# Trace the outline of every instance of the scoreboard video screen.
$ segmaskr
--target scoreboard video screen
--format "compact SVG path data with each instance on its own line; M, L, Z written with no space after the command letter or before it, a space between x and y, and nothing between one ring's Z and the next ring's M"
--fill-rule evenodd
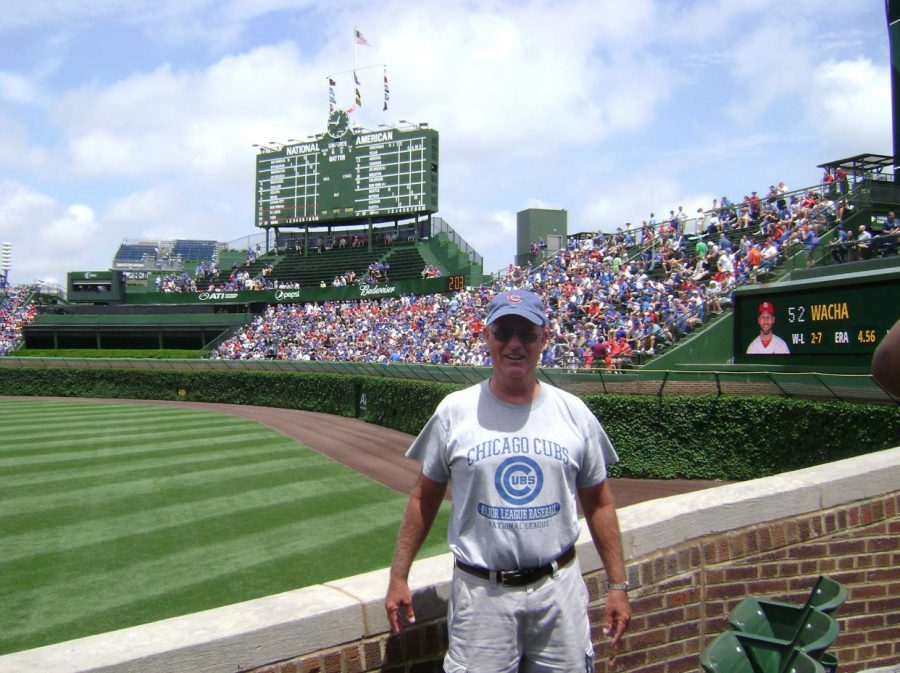
M368 219L383 220L438 211L438 176L439 142L438 131L420 126L408 128L383 128L377 131L351 129L347 112L338 109L329 118L327 131L309 142L286 145L280 148L263 148L256 157L256 226L265 228Z
M742 289L735 293L734 362L746 364L765 362L771 364L825 364L833 366L868 366L876 346L900 317L900 270L884 270L855 275L843 275Z

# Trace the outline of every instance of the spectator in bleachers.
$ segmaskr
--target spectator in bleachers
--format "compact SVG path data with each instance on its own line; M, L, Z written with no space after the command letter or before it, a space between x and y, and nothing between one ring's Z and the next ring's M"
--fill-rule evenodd
M25 306L24 301L31 292L30 288L21 287L9 289L8 294L0 305L0 356L10 355L18 345L22 335L22 329L33 321L37 311L36 305L32 304Z
M880 231L879 253L883 255L891 255L896 253L900 239L900 229L894 211L889 211Z
M873 236L872 234L865 225L859 225L859 232L857 236L857 248L859 251L861 257L867 257Z

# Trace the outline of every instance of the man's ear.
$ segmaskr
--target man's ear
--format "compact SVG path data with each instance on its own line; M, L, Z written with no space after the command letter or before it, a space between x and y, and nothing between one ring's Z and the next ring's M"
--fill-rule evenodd
M549 340L550 334L549 326L546 322L542 329L542 343L545 348Z

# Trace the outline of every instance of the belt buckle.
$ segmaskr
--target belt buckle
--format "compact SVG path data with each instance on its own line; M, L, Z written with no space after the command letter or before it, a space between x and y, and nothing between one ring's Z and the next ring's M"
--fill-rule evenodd
M502 571L498 571L497 576L498 583L504 586L519 586L523 583L522 578L524 574L522 570L506 570Z

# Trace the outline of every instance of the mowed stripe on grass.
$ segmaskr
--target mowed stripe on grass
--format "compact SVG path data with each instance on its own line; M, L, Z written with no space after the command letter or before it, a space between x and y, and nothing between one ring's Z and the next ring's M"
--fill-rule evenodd
M137 404L114 405L21 399L0 401L0 532L0 654L228 604L388 566L406 496L389 489L256 422L217 413ZM446 508L423 549L422 556L445 551Z

